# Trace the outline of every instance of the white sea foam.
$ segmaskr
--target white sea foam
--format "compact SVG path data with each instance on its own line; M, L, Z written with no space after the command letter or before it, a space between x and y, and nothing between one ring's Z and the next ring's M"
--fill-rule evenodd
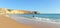
M47 22L47 23L60 24L60 20L51 20L50 18L35 17L31 19L31 20L34 20L35 21L36 20L36 21ZM16 15L9 15L10 17L13 17L13 19L15 18L17 21L21 21L21 19L20 18L22 18L22 23L23 21L25 22L25 19L27 20L30 20L30 18L27 18L27 19L26 18L23 18L19 16L16 16ZM33 21L32 21L33 22Z
M52 23L60 24L60 20L53 20L49 18L44 18L38 17L34 17L34 19L38 20L36 21L41 21L45 22Z

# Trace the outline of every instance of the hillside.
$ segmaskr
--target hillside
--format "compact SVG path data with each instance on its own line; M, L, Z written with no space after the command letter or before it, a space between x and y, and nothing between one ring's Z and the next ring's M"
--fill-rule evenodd
M40 14L37 12L32 11L22 10L13 10L5 8L0 8L0 14Z

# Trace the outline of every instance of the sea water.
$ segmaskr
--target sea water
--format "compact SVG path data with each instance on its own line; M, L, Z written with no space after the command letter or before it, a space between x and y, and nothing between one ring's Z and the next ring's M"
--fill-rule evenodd
M47 22L58 23L60 24L60 14L16 14L16 16L20 16L25 17L30 19L34 19L34 20Z

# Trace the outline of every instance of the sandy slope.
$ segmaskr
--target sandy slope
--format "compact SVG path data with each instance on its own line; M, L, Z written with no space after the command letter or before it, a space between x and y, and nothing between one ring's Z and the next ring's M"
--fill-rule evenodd
M31 26L19 23L14 20L13 20L10 18L6 17L2 15L0 15L0 28L34 28Z

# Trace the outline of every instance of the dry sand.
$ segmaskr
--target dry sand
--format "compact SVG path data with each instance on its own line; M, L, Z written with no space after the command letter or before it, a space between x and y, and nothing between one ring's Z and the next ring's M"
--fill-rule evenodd
M31 26L19 23L14 20L12 20L12 19L2 15L0 15L0 28L34 28Z
M37 21L35 21L26 19L22 19L25 17L21 17L18 19L16 20L19 21L19 23L7 16L8 17L1 15L0 16L0 28L60 28L60 25L52 24L44 22L38 22L40 23L39 25ZM25 22L27 24L24 24ZM22 23L23 21L24 23ZM16 17L15 16L15 18L16 18ZM20 20L21 20L22 21L20 21ZM25 20L25 21L24 22L24 20ZM32 24L33 23L35 24ZM31 25L28 25L29 24Z

